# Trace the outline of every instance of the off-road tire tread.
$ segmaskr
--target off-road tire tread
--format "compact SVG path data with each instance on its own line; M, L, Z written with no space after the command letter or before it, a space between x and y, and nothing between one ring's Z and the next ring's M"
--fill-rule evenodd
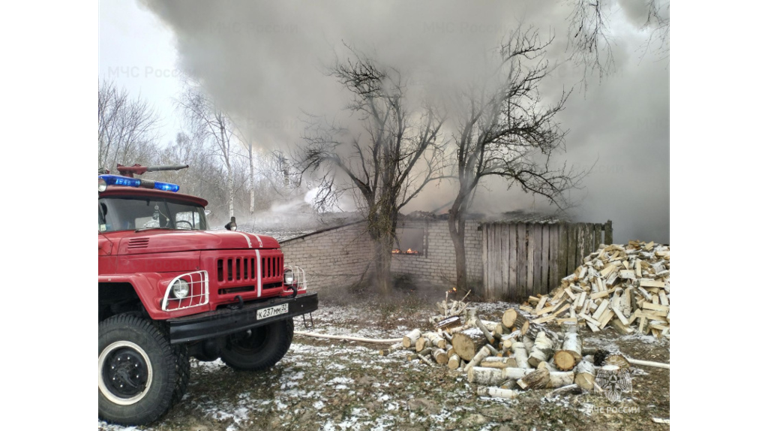
M287 336L283 336L282 331L271 331L269 343L276 343L277 347L271 348L267 347L266 350L272 350L265 355L253 355L256 357L243 360L229 355L226 347L222 348L221 357L222 361L235 370L246 371L262 371L270 368L283 358L289 349L292 342L294 331L294 326L293 319L291 318L272 323L272 325L284 325L284 330Z

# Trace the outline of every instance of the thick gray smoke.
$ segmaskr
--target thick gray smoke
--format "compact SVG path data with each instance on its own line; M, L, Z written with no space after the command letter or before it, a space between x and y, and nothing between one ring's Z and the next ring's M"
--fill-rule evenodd
M288 149L300 142L302 112L332 116L348 115L342 111L348 95L325 73L325 66L348 54L345 43L410 76L411 87L428 92L443 86L461 85L483 71L494 49L509 31L521 24L537 27L543 36L555 35L549 54L553 61L566 59L569 2L561 0L513 1L290 1L143 1L144 5L170 27L175 35L180 59L179 68L201 84L221 107L244 123L250 139L262 147ZM616 242L635 238L669 242L669 59L651 50L643 55L649 30L642 28L642 0L623 0L616 2L609 16L616 73L601 80L590 79L587 93L574 91L560 120L569 133L567 137L567 153L560 157L591 172L582 190L573 192L572 199L581 203L573 212L578 220L592 222L614 221ZM498 212L522 209L551 210L543 200L506 187L505 183L488 182L477 194L475 212ZM434 210L453 198L452 184L444 182L413 201L406 210ZM544 93L554 94L578 84L584 71L566 63L555 71Z

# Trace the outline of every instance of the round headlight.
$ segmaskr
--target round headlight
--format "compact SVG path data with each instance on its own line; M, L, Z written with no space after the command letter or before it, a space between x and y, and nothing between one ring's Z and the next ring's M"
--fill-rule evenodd
M294 282L294 275L292 271L290 270L286 270L284 273L284 283L290 285L292 285Z
M186 297L189 293L189 285L184 279L179 279L173 284L172 291L173 295L178 299L182 299Z
M99 177L98 180L98 188L99 192L101 192L105 191L107 187L107 183L106 182L103 178Z

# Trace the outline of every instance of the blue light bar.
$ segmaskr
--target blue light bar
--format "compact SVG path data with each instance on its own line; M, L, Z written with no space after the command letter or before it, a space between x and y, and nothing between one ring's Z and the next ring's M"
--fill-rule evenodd
M135 187L153 188L158 190L174 192L178 192L180 188L179 186L174 184L127 177L116 175L100 175L99 178L103 180L108 185Z
M154 182L154 188L160 190L174 192L178 192L180 188L179 186L174 184L168 183L158 182Z
M98 176L105 181L107 185L124 186L135 187L139 187L141 183L140 179L126 177L115 175L102 175Z

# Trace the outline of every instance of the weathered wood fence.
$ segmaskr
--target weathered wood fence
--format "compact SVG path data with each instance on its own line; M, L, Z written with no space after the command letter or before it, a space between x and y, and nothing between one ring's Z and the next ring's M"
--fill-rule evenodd
M599 248L599 244L609 244L613 242L612 222L610 220L603 224L591 223L506 223L502 222L486 223L482 225L483 234L484 296L490 299L499 299L522 300L532 295L545 294L559 285L561 279L572 272L583 262L583 258Z

